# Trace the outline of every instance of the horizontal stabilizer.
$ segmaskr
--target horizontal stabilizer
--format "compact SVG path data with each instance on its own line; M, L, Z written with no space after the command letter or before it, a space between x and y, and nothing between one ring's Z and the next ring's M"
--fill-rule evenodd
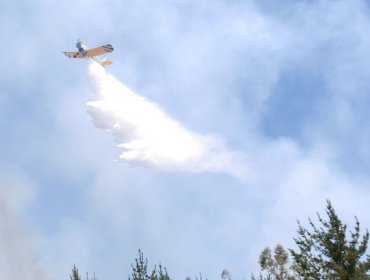
M112 64L112 61L108 60L109 59L105 59L101 61L101 63L103 66L107 66Z
M83 54L80 52L63 52L67 57L72 58L83 58Z

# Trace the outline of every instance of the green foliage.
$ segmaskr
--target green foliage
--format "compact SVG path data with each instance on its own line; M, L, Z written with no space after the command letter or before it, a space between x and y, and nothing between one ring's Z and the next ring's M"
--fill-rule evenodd
M282 245L278 244L274 250L274 254L272 257L271 249L267 247L261 252L259 259L259 264L261 268L261 272L257 278L252 274L252 280L270 280L274 279L279 280L294 280L296 279L292 274L291 270L289 266L289 256L288 252L284 249Z
M318 213L318 219L321 225L318 227L310 220L311 231L304 228L299 222L298 235L294 240L298 247L298 251L290 250L294 263L294 269L300 278L309 280L314 279L322 279L355 280L370 279L369 273L370 269L370 255L365 255L369 238L368 230L360 239L360 226L359 221L355 218L356 223L353 232L350 230L350 238L347 237L347 228L338 217L329 201L327 201L327 206L326 213L329 219L324 221Z
M70 280L81 280L81 278L78 271L78 268L74 265L72 269L72 273L70 275Z
M273 252L268 247L263 250L259 258L259 263L261 270L257 278L252 274L252 280L296 280L300 279L307 280L370 280L370 256L366 254L369 237L368 230L362 237L360 233L360 224L356 216L354 230L347 233L347 227L338 217L329 200L327 202L326 213L329 219L324 221L318 213L319 226L316 226L309 218L310 230L306 229L298 221L298 237L293 239L298 247L297 251L290 249L289 251L293 259L293 264L290 266L289 253L279 244L275 247ZM148 260L144 258L143 253L139 249L139 257L135 259L135 263L132 267L132 272L128 279L131 280L171 280L165 267L160 264L152 270L148 270ZM74 264L69 280L81 280L78 270ZM231 275L229 271L225 269L221 274L221 278L231 280ZM195 276L195 280L203 280L200 273L199 278ZM90 280L97 280L95 276ZM86 279L89 280L88 274Z
M156 266L154 266L154 268L149 274L148 267L148 262L146 258L145 260L143 254L140 249L139 252L139 257L135 259L135 265L131 265L133 271L132 272L131 276L129 276L129 280L170 280L166 268L162 267L161 263L158 266L158 270Z
M72 269L72 271L70 275L70 280L81 280L81 276L79 274L78 268L74 265ZM98 277L97 279L94 273L92 278L89 278L88 272L86 275L86 280L98 280Z

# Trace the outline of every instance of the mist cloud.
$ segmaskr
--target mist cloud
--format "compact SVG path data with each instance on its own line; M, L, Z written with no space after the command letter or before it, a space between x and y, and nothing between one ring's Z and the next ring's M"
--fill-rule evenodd
M30 226L25 222L22 211L34 195L34 191L30 182L23 176L17 172L8 172L0 173L0 263L1 264L0 275L0 279L13 279L17 280L26 279L46 279L44 270L41 265L35 248L36 240L34 233Z

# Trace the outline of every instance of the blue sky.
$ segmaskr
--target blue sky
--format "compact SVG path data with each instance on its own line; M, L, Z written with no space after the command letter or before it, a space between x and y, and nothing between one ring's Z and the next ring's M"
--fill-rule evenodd
M364 228L369 228L368 208L370 196L370 175L368 169L370 161L370 114L370 7L367 1L354 0L340 1L161 1L58 1L5 1L0 10L0 28L3 45L0 68L0 272L2 279L11 275L13 279L66 279L74 262L84 271L95 272L100 279L125 279L140 247L151 264L162 262L175 280L200 273L210 279L218 279L224 268L230 269L233 279L248 279L257 269L258 255L263 248L279 243L292 248L298 219L303 222L325 208L325 199L329 198L345 222L352 226L356 214ZM223 141L225 149L242 158L243 176L232 176L241 170L234 164L226 171L196 172L153 169L116 161L122 151L117 147L112 136L95 127L85 105L92 94L87 75L88 63L65 58L60 51L73 50L77 38L89 46L111 43L116 49L109 57L115 63L106 71L137 94L158 105L164 113L188 130L199 135L213 135Z

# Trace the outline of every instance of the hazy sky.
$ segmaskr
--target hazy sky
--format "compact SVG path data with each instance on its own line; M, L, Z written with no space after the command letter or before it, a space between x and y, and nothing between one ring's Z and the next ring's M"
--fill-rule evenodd
M258 272L258 255L264 247L281 243L288 248L294 246L292 238L296 236L297 218L303 222L325 209L325 199L330 199L341 218L352 227L356 214L363 228L370 228L369 212L370 190L370 52L370 6L367 0L323 1L235 1L225 0L183 1L148 0L128 1L58 1L33 0L29 1L6 1L0 5L0 31L2 42L0 75L0 278L25 279L67 279L74 262L82 273L93 272L102 280L127 279L138 250L143 250L151 265L161 262L174 280L201 273L209 279L219 279L223 268L230 270L234 279L248 279L252 272ZM116 49L109 57L114 63L106 72L137 95L143 97L167 117L180 125L184 132L216 139L221 151L232 153L234 161L225 168L153 168L117 161L123 149L117 147L113 137L95 126L87 104L93 94L88 77L88 62L66 58L61 52L73 49L78 38L91 47L111 43ZM153 118L153 127L159 127L156 136L166 135ZM222 167L226 164L223 157L215 157ZM133 108L122 106L123 113ZM168 156L175 152L169 148Z

